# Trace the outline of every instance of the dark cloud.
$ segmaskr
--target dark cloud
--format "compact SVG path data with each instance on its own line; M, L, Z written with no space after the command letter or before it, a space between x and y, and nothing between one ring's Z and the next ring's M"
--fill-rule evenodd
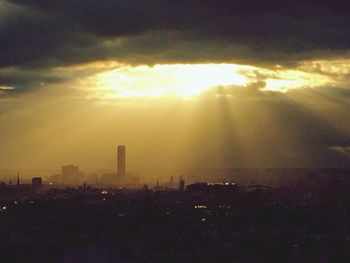
M32 91L35 89L44 89L53 85L57 85L66 86L90 76L98 73L104 70L108 70L108 66L97 68L93 66L83 65L78 66L80 67L66 67L44 68L21 68L13 67L3 68L0 72L0 87L8 87L2 89L2 94L17 94L25 92Z
M133 64L230 62L236 63L269 66L280 64L286 66L294 66L302 60L314 58L328 58L346 56L350 46L350 10L346 1L316 1L238 0L234 1L222 0L215 1L203 0L151 0L147 1L135 0L114 1L110 0L96 1L88 0L1 0L0 25L0 85L12 85L24 89L37 86L41 83L61 82L62 76L45 76L46 72L54 68L101 60L113 60ZM16 67L19 72L8 74L7 67ZM28 69L37 72L28 74Z
M176 60L189 61L197 60L226 61L256 61L285 63L315 56L320 56L324 53L339 55L350 47L350 30L348 26L350 19L346 1L282 1L272 0L266 1L244 0L230 1L226 0L212 1L195 0L189 1L172 1L156 0L146 1L132 0L118 1L66 0L62 1L46 0L13 0L9 2L15 4L14 11L9 11L6 22L1 25L0 36L2 40L0 50L1 62L3 66L28 64L53 63L75 63L88 60L112 58L128 61L135 61L134 57L138 58L140 63L146 62L153 63ZM131 37L114 50L109 50L103 45L104 41ZM246 52L238 52L245 47Z

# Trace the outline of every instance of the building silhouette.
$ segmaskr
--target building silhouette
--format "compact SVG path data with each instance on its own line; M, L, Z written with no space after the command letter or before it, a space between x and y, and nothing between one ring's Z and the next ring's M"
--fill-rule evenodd
M34 192L39 192L41 190L42 186L42 178L40 177L33 177L32 180L32 187Z
M73 165L64 165L66 166L62 166L62 175L61 182L66 184L66 183L70 184L71 183L79 183L81 179L82 175L82 174L79 170L79 166Z
M182 177L179 182L179 191L183 191L181 192L185 191L185 181Z
M126 150L124 145L119 145L117 151L117 173L118 177L125 177L126 173Z

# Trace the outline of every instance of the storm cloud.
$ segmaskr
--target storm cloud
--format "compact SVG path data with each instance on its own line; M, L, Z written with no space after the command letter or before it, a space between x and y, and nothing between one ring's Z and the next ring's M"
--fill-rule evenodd
M1 0L4 10L1 14L0 39L0 62L2 67L11 66L44 66L65 65L103 59L112 59L135 63L190 62L197 61L254 63L275 64L295 63L303 59L326 56L338 56L346 54L350 46L350 37L349 30L350 14L345 1L258 1L254 0L242 1L207 1L167 1L161 0L142 1L136 0L114 1L109 0L99 1L65 0L61 1L47 0Z

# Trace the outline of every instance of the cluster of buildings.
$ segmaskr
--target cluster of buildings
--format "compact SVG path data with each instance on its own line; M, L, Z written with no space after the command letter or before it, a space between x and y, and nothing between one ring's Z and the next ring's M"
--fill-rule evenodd
M50 178L50 181L55 185L81 185L87 182L92 184L109 185L113 186L117 184L124 183L129 179L126 176L126 147L123 145L119 145L117 149L116 164L116 172L112 173L105 173L100 176L95 174L91 175L86 175L82 172L80 170L78 165L68 165L62 166L61 174L55 175Z
M6 262L189 262L350 262L349 194L344 195L340 192L326 194L320 191L313 201L297 191L284 192L284 189L269 189L261 185L238 186L232 183L198 183L186 186L186 191L174 191L166 190L166 184L177 185L176 180L172 179L160 186L158 191L108 189L54 189L28 199L11 199L0 202L0 213L2 258ZM344 181L337 182L343 185Z
M0 185L0 193L2 197L6 196L9 197L18 195L29 194L27 195L39 193L43 190L43 182L42 177L34 177L31 179L31 183L21 183L20 176L19 172L16 180L16 184L13 184L12 180L10 180L7 184L1 180Z
M64 186L81 185L86 184L91 185L102 188L104 187L108 187L125 186L131 189L145 187L148 189L148 185L143 185L138 177L127 174L126 167L126 149L125 145L120 145L117 147L116 162L116 171L111 173L102 173L101 175L93 174L85 174L79 170L79 166L75 165L67 165L63 166L61 174L53 176L50 179L53 185L58 186ZM173 190L185 191L185 180L181 174L177 183L172 175L169 181L160 185L158 179L155 187L154 188L155 191L175 191Z
M116 158L116 168L114 172L95 174L84 174L77 165L70 164L62 166L61 173L51 176L43 186L43 181L42 177L33 177L31 186L28 181L27 184L19 184L19 178L16 186L14 186L11 179L7 183L1 182L2 189L19 189L18 191L22 193L27 193L27 189L31 189L36 193L43 189L72 187L87 185L99 188L114 187L118 187L122 186L131 189L148 189L148 185L144 185L138 177L127 174L126 167L126 149L125 145L120 145L117 147ZM173 191L177 190L181 191L185 191L185 181L182 175L181 175L176 183L173 176L171 176L169 182L160 184L158 179L153 191ZM0 190L0 194L4 192Z
M19 171L16 179L16 183L13 183L13 176L10 177L10 179L0 182L0 196L4 197L19 196L17 195L26 196L42 192L42 191L59 186L67 186L86 185L85 181L90 178L86 177L82 171L80 171L79 166L70 164L62 166L61 174L55 175L48 180L46 184L43 184L43 178L38 176L32 177L31 181L26 180L26 181L20 179ZM99 183L103 185L109 185L113 186L119 183L123 183L127 181L126 174L126 149L124 145L119 145L117 149L117 156L116 160L117 166L116 173L108 174L104 174L94 183Z

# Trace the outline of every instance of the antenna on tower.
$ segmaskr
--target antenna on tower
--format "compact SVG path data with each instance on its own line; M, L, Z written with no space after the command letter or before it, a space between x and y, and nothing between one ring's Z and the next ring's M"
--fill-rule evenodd
M17 186L21 185L20 184L20 178L19 175L20 177L19 172L18 170L17 182Z

